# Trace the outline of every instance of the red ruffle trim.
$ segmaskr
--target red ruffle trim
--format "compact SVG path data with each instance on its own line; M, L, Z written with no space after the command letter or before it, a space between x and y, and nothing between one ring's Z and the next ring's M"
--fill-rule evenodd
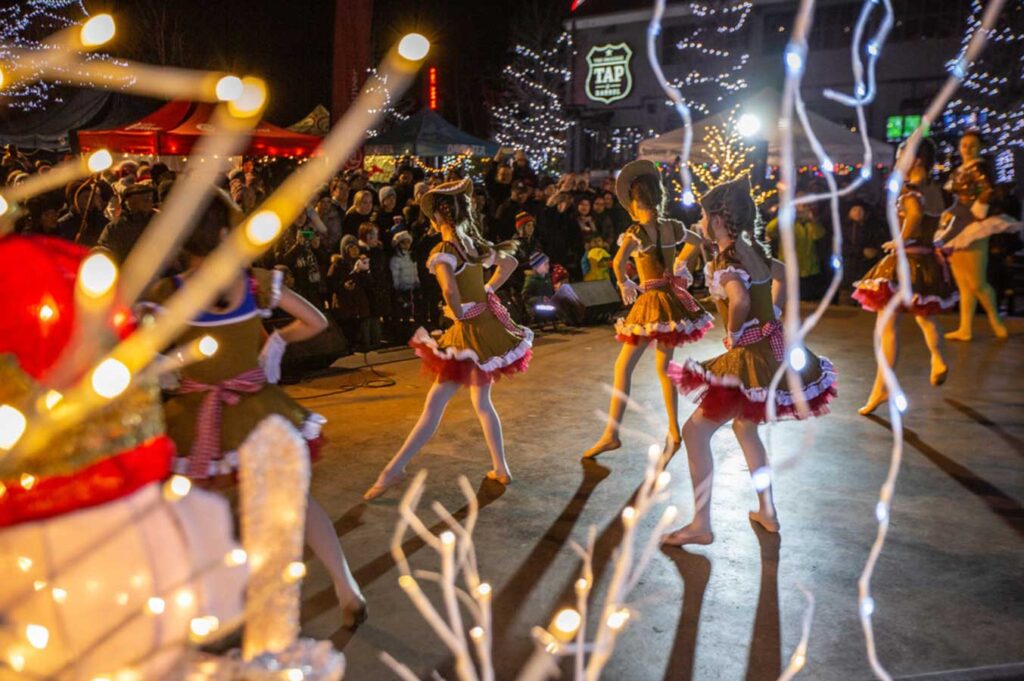
M624 334L616 334L616 341L636 346L656 342L668 347L676 347L701 340L713 325L708 325L689 332L682 331L662 332L656 332L646 335Z
M472 360L447 359L440 357L427 345L410 341L409 345L413 348L422 361L421 369L423 373L432 377L441 382L451 382L463 385L472 385L479 386L492 384L501 378L506 376L510 377L526 371L532 358L532 350L527 350L525 354L511 364L491 371L484 371Z
M724 422L730 419L741 419L761 424L767 422L767 403L751 400L737 387L724 386L711 384L700 374L683 368L669 375L679 391L698 404L704 416L714 421ZM830 402L838 396L837 385L834 381L824 392L807 401L811 416L815 417L827 415L830 411ZM797 411L796 405L784 405L776 403L776 420L792 420L801 418Z
M15 481L5 484L6 492L0 496L0 528L27 522L40 520L103 504L129 495L145 485L163 479L168 475L174 450L173 442L165 436L158 436L131 450L103 459L69 475L45 477L38 480L28 490Z
M851 297L858 302L863 309L874 312L882 311L895 294L887 285L874 290L865 288L856 288ZM924 303L915 302L909 306L905 305L901 306L901 310L920 316L929 316L943 312L955 306L956 302L955 297L951 302L944 306L942 302L934 300Z

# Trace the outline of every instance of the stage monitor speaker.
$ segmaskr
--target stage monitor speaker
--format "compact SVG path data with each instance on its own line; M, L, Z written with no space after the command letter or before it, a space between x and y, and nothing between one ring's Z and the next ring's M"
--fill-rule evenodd
M325 369L331 366L336 359L349 354L348 344L343 334L333 320L329 320L328 327L323 332L308 340L288 345L281 366L283 376L287 381L300 380L305 373ZM277 326L274 319L272 325Z
M609 279L600 281L565 283L558 289L553 298L560 315L569 323L575 325L586 325L607 322L621 307L621 300L615 287Z

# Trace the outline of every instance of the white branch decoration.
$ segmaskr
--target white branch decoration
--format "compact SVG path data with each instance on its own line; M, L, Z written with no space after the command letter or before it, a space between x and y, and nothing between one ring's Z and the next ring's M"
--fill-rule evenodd
M438 536L431 533L416 512L423 493L426 471L419 472L400 503L400 518L392 539L391 550L400 574L399 585L455 658L455 670L459 681L493 681L495 677L492 650L492 586L480 580L472 535L478 516L478 502L466 477L458 479L468 507L466 523L460 525L440 503L432 503L432 509L449 528ZM676 518L675 506L667 506L647 538L639 536L638 527L642 519L664 500L671 475L665 471L660 445L650 447L647 471L634 503L622 512L623 538L614 555L613 571L593 643L588 643L586 622L593 582L593 561L596 531L591 527L585 549L574 544L584 563L576 586L577 608L560 611L547 630L536 626L532 632L538 646L518 676L519 681L541 681L558 675L558 660L572 655L576 681L597 681L613 653L617 639L630 618L628 599L646 569L662 535ZM401 543L409 529L439 555L441 574L411 570ZM383 652L380 659L404 681L418 678L408 667ZM420 580L435 582L440 586L443 608L439 611L421 589ZM472 620L464 623L460 601ZM476 653L477 663L470 653L470 643ZM458 587L460 574L466 589Z

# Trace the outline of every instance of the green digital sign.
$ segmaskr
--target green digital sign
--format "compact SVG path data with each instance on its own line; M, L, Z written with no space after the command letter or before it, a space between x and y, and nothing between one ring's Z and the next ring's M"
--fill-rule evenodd
M886 139L890 142L899 142L909 137L917 127L921 125L922 119L922 115L899 115L887 117L886 126ZM930 135L930 130L927 126L924 131L924 136L926 137Z

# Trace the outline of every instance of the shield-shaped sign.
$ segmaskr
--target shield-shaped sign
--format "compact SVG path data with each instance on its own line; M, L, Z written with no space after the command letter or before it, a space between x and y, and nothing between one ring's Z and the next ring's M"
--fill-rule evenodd
M585 87L588 98L607 104L623 99L628 96L632 88L633 82L630 63L633 52L626 43L593 46L587 55L588 73Z

